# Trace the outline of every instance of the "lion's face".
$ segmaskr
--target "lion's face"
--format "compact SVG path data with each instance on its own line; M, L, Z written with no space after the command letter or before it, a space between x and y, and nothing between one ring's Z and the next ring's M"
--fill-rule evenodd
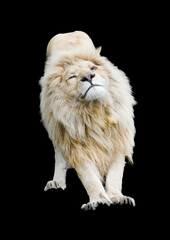
M60 86L65 93L66 94L71 97L78 100L83 100L90 101L98 99L102 99L107 95L108 89L108 79L107 75L102 66L95 65L93 62L89 61L82 60L78 60L76 61L70 63L72 64L66 64L64 67L64 71L62 75L62 79L61 84Z

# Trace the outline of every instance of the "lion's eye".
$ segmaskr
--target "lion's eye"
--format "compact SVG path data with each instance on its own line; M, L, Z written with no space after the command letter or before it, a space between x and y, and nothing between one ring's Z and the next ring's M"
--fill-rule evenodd
M90 66L90 70L94 71L95 70L98 68L96 66L92 66L91 68Z
M76 77L76 75L73 75L68 78L71 79L72 79Z

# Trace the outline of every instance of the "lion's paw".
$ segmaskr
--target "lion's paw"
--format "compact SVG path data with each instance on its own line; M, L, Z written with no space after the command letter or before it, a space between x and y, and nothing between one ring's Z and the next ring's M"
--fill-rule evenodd
M129 204L133 206L135 206L135 200L132 198L127 196L121 195L116 195L114 196L113 196L110 198L113 204Z
M61 181L60 181L50 180L52 181L48 181L44 189L44 191L46 191L53 188L54 189L62 188L63 190L67 187L66 186L65 182Z
M105 199L100 199L102 200L91 201L86 204L83 204L81 207L81 209L86 210L95 210L98 206L100 204L107 204L109 207L110 203L109 201Z

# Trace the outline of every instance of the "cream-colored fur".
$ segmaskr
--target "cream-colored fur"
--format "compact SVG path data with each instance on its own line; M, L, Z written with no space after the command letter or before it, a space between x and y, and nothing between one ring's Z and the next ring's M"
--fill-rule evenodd
M43 122L53 143L55 151L55 170L53 179L47 183L45 190L52 188L60 188L65 189L66 185L65 180L67 168L74 168L76 171L89 196L89 203L83 205L82 209L95 209L99 203L105 203L109 205L112 203L129 203L136 205L132 198L124 196L121 191L124 166L126 156L132 163L135 130L133 118L133 107L135 101L131 93L131 89L128 79L125 74L104 57L100 55L100 48L96 49L88 35L83 32L78 31L70 33L59 34L52 38L47 47L47 58L44 75L39 82L42 88L41 95L41 103L40 105Z

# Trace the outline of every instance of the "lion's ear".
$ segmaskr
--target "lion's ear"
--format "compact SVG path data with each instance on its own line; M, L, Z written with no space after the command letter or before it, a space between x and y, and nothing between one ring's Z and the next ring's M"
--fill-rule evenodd
M100 47L96 48L96 50L99 56L100 54L102 49L101 45Z

